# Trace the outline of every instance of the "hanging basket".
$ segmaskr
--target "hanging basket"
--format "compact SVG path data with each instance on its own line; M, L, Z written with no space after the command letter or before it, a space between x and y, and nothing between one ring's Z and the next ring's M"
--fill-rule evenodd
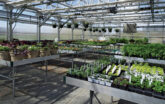
M0 59L10 61L10 56L9 52L4 51L0 51Z
M55 24L53 24L52 27L55 28L58 26Z
M68 23L67 26L67 28L71 28L71 23Z
M109 32L112 32L112 28L110 26L108 29Z
M34 58L39 57L39 51L38 50L36 51L29 51L27 55L28 55L28 58Z
M12 50L10 53L11 59L11 61L14 61L12 62L22 60L27 58L27 55L25 54L15 54Z
M79 24L78 26L78 23L74 23L74 28L78 28Z

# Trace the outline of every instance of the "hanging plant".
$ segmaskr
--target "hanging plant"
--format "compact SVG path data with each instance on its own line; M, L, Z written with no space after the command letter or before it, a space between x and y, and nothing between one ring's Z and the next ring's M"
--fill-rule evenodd
M53 24L52 27L55 28L58 26L55 24Z
M102 28L102 32L106 32L106 29L104 28Z
M112 27L109 27L108 30L110 32L112 32Z
M106 28L104 31L105 32L107 32Z
M89 24L89 23L84 21L83 24L84 28L88 28Z
M96 28L95 31L98 31L98 28Z
M92 31L92 28L89 28L89 31Z
M120 32L120 29L115 29L116 34L117 33Z
M78 28L79 24L78 26L78 23L74 23L74 28Z
M63 28L63 24L59 24L59 28Z
M86 28L82 29L85 31L86 31Z
M67 28L71 28L71 23L67 23Z

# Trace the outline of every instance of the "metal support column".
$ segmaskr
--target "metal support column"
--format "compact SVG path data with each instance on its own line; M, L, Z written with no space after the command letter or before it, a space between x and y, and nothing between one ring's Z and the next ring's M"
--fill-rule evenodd
M74 40L74 27L72 27L72 40Z
M162 35L162 43L164 43L164 18L163 20L163 24Z
M149 30L150 22L148 22L147 33L148 31L148 38L149 42L151 42L150 37L150 31Z
M13 23L13 10L14 9L10 8L9 21L9 28L8 32L9 30L8 34L9 32L9 38L8 36L9 41L12 41L13 39L13 27L12 29Z
M58 41L60 41L60 27L58 25Z
M58 41L60 41L60 28L59 24L61 24L60 19L59 17L58 19Z
M9 13L8 15L9 9L7 5L6 4L6 9L7 13L6 16L7 20L6 21L7 25L7 29L6 40L9 40L9 18L8 20L9 15Z
M45 82L47 82L48 70L48 62L49 61L45 60Z
M84 30L82 28L82 40L84 40L85 39Z
M37 41L40 42L41 38L41 20L40 16L38 16L37 21Z

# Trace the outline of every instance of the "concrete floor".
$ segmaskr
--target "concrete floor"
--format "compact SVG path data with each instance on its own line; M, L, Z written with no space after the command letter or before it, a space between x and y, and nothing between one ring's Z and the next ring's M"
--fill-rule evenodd
M7 81L6 79L0 78L0 104L89 104L89 92L88 90L66 85L63 82L63 77L68 69L70 66L71 68L71 63L62 62L53 60L54 61L49 62L48 70L48 82L45 82L44 79L45 74L44 71L44 66L40 64L28 65L20 67L17 67L16 71L17 75L16 82L16 96L13 100L12 94L11 83L11 81ZM110 97L105 95L100 94L96 94L100 100L102 104L110 104L111 102ZM2 73L6 74L11 69L7 68L1 68L0 73ZM131 104L133 103L129 103L122 100L113 104ZM94 103L92 104L99 104L94 97ZM116 99L114 100L119 100L117 99Z

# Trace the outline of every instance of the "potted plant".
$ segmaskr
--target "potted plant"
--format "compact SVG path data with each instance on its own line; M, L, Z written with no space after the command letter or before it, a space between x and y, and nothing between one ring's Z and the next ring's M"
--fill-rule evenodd
M115 32L118 33L120 32L120 29L115 29Z
M98 28L95 28L95 31L98 31Z
M85 73L84 71L82 74L82 79L84 80L88 80L87 75L86 71Z
M53 24L52 27L55 28L58 26L55 24Z
M164 97L165 99L165 82L163 85L163 90L162 88Z
M78 28L79 25L77 25L79 24L75 22L74 24L74 28Z
M152 85L153 87L152 86L153 92L153 96L159 98L164 98L162 93L163 91L163 85L161 81L153 81Z
M50 51L48 47L46 46L44 47L40 47L40 57L49 56L50 55Z
M15 47L17 48L12 48L10 52L11 60L11 61L15 61L22 60L27 58L27 51L28 45L24 45L20 46Z
M120 80L121 79L118 78L114 79L114 80L111 86L117 88L119 87L118 84L119 86L118 82L119 84Z
M112 81L108 79L106 80L105 81L105 85L111 87L112 83Z
M84 28L88 28L89 24L89 23L84 21L83 24Z
M85 31L86 31L86 28L82 29Z
M28 58L34 58L39 56L39 47L38 47L34 45L30 46L28 48L28 54L27 52Z
M126 90L129 82L128 79L122 79L122 81L120 83L119 88L122 89Z
M92 77L94 77L93 82L99 84L98 74L97 76L96 74Z
M102 32L106 32L106 28L102 28Z
M109 27L108 30L110 32L112 32L112 27Z
M53 55L57 54L58 48L58 44L57 43L53 43L50 47L50 54Z
M130 43L134 43L136 41L134 39L130 39L129 41Z
M89 31L92 31L92 28L89 28Z
M144 90L144 94L150 96L152 96L152 91L151 87L153 87L149 84L149 80L147 79L146 78L143 82Z
M94 76L88 76L88 81L93 83L94 81Z
M105 82L106 76L101 74L100 75L98 79L101 80L99 82L101 85L105 85Z
M67 23L67 28L71 28L71 23Z
M10 60L10 56L9 52L10 48L6 46L0 46L0 59L9 61Z

